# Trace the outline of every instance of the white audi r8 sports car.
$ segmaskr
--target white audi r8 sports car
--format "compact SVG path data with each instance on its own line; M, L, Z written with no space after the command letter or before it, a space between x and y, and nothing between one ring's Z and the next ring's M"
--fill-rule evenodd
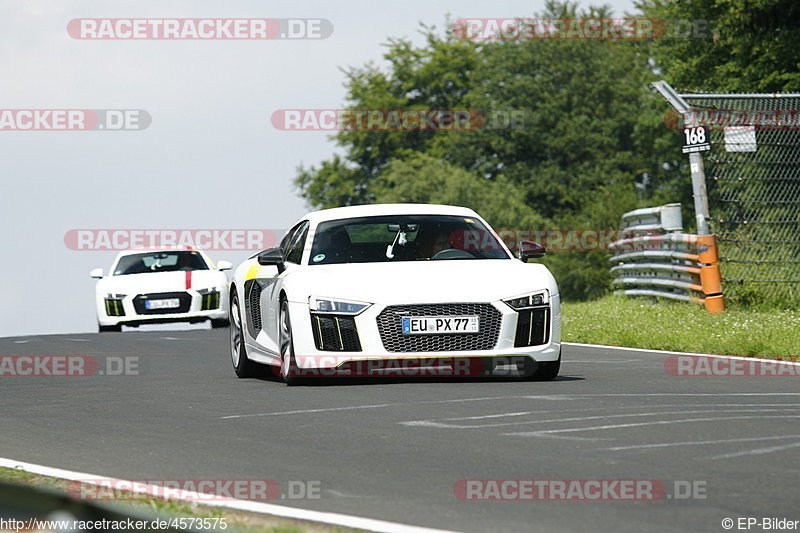
M264 250L236 267L230 287L230 351L235 372L240 378L256 375L268 365L290 385L308 377L384 375L395 376L434 376L517 375L539 380L553 379L559 372L561 340L560 300L556 281L545 266L527 260L544 254L543 246L523 241L518 261L488 224L471 209L442 205L388 204L337 208L308 213L289 230L276 248Z
M232 266L228 261L220 261L217 266L203 251L188 249L159 249L153 250L133 249L120 252L111 265L108 275L104 276L101 268L92 270L90 276L97 279L95 299L99 331L121 331L122 325L135 327L144 324L172 322L200 322L210 319L212 327L224 327L228 325L228 280L224 270L229 270Z

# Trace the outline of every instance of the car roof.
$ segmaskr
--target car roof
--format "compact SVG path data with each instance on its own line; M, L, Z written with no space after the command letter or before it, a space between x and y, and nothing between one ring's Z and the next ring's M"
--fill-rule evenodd
M429 204L399 203L397 204L378 204L351 206L320 210L309 213L300 220L308 220L313 224L326 221L346 218L388 215L446 215L479 217L477 213L470 208L447 205Z
M144 247L142 248L136 248L126 249L119 252L117 256L121 256L145 253L170 252L178 252L189 251L203 253L203 251L190 247L166 247L148 248Z
M200 250L190 247L164 247L148 248L144 247L142 248L132 248L119 251L112 262L112 269L118 263L121 258L126 256L146 253L163 252L181 252L188 251L197 252L206 259L210 259L206 253L202 250Z

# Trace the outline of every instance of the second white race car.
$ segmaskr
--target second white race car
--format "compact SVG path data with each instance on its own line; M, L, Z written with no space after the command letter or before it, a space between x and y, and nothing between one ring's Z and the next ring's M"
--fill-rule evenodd
M238 377L254 376L268 365L290 385L305 377L380 375L467 376L511 373L542 380L555 378L560 368L561 332L560 300L556 281L544 265L526 262L545 253L537 243L522 243L519 261L486 222L471 209L443 205L390 204L337 208L309 213L289 230L276 248L267 249L236 267L230 288L231 358Z
M212 327L224 327L228 325L228 281L224 270L230 269L232 265L226 261L220 261L218 266L202 251L189 249L165 249L151 250L133 249L120 252L113 262L107 276L100 268L92 270L91 277L98 279L95 294L95 301L99 331L121 331L121 326L173 322L200 322L210 320Z

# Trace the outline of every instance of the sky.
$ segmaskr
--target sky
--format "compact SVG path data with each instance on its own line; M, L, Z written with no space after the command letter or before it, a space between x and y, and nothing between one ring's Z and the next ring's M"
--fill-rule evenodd
M544 0L406 0L402 2L232 0L228 1L0 0L0 110L37 109L143 109L153 122L139 131L0 131L0 223L2 228L0 272L4 297L0 306L0 336L97 331L93 298L95 281L87 273L97 266L107 270L117 252L69 249L64 236L75 229L285 229L309 210L292 185L298 165L316 165L338 151L328 132L281 131L269 119L277 109L337 109L345 105L344 69L372 63L386 67L382 58L388 38L407 38L421 45L420 22L443 30L448 18L530 17L544 8ZM221 40L84 40L71 38L66 25L75 18L184 18L306 18L330 20L333 30L327 39ZM215 259L238 263L253 252L224 250L208 252ZM616 16L635 11L632 0L606 1Z

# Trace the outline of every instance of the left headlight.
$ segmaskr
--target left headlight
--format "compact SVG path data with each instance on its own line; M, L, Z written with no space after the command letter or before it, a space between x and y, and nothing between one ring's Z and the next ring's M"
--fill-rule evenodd
M549 290L543 288L543 290L503 300L503 302L513 309L519 311L519 310L528 309L549 304Z
M326 313L342 315L350 315L354 316L359 314L372 305L371 303L322 297L311 296L309 299L309 306L311 310L316 313Z

